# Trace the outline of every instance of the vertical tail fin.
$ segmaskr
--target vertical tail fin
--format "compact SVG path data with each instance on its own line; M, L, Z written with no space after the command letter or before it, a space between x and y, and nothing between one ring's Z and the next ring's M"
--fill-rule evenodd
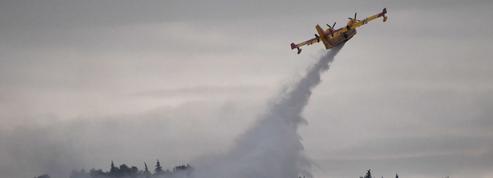
M321 26L317 24L315 28L316 28L317 32L319 35L319 36L323 43L326 49L330 49L332 46L328 40L326 35L325 34L324 30L320 27Z

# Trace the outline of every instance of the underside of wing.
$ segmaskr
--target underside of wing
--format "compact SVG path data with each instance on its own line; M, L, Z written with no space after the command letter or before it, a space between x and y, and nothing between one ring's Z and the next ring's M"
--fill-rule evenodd
M309 45L320 42L320 37L317 35L315 35L315 38L310 39L306 41L299 43L300 44L291 43L291 49L296 49L298 50L297 54L301 53L301 47L307 45Z
M301 44L306 45L310 45L316 43L318 43L320 41L319 37L316 37L311 39L301 43Z

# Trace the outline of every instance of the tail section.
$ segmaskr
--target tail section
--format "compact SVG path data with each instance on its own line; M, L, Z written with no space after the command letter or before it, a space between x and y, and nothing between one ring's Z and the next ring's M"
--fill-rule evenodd
M321 26L317 24L315 28L316 28L317 32L319 35L320 39L323 43L326 49L330 49L332 46L327 38L327 34L326 36L324 30L320 27Z

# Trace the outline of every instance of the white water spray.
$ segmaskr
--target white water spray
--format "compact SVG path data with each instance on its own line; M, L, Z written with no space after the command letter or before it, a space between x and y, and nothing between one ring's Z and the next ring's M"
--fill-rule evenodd
M307 69L307 73L297 82L279 95L255 124L255 125L240 137L237 143L231 151L222 157L198 166L193 177L200 178L296 178L300 175L311 177L307 170L309 163L305 158L302 152L303 148L299 136L297 132L299 124L305 120L300 116L308 102L312 89L320 83L320 75L329 69L329 63L332 61L343 45L334 48L321 57L317 63Z

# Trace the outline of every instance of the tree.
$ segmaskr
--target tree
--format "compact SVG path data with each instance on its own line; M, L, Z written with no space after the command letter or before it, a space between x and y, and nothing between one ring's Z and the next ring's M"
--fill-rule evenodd
M106 175L105 172L100 169L97 170L93 168L93 170L92 168L89 172L89 175L92 177L101 177Z
M364 178L372 178L371 173L371 169L369 169L366 174Z
M113 161L111 161L111 165L110 172L109 171L110 175L116 175L119 171L117 167L116 168Z
M121 164L123 165L120 165L119 172L120 172L120 176L123 175L129 175L131 171L129 167L125 164Z
M163 171L161 166L159 160L157 160L155 168L155 174L161 174Z
M147 164L144 162L145 169L144 172L149 172L149 170Z
M142 174L145 178L149 178L151 175L151 174L145 161L144 164L144 170Z

